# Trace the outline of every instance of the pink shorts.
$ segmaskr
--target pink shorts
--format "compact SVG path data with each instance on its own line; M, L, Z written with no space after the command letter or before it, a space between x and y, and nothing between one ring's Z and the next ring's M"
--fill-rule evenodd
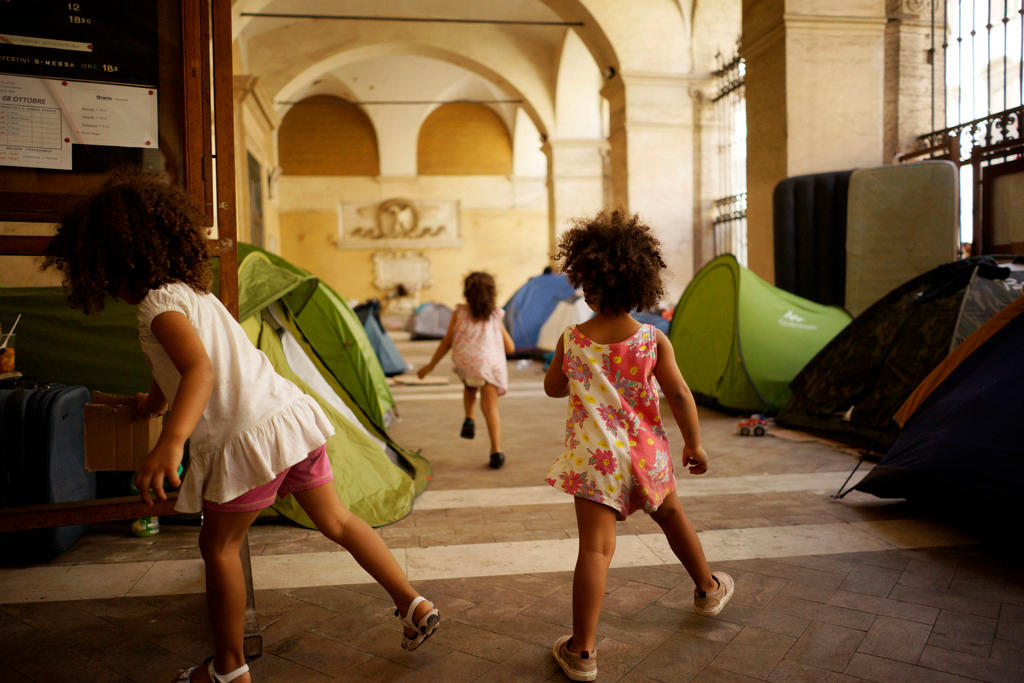
M280 473L271 481L248 491L235 499L222 503L217 503L204 499L204 509L226 512L250 512L263 510L273 504L276 498L318 487L331 481L333 477L330 460L326 453L326 444L309 453L307 458Z

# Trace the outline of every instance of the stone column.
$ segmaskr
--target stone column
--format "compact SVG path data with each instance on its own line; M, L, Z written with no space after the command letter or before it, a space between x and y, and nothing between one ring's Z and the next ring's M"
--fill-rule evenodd
M609 101L609 141L613 207L636 213L653 228L661 241L670 272L667 281L667 300L674 303L694 274L693 218L694 214L693 109L689 79L679 75L640 73L623 73L615 75L606 82L601 94Z
M573 219L593 215L603 208L603 154L607 144L604 140L586 139L559 139L544 141L543 150L548 160L549 252L553 251L559 237L570 227Z
M748 225L748 264L753 271L770 282L774 280L772 193L777 182L795 175L877 166L883 164L886 0L850 0L839 4L831 0L743 0L742 54L746 60Z
M250 198L248 158L249 153L259 162L262 172L261 183L264 247L276 253L280 247L280 235L275 182L278 166L274 135L281 122L259 78L251 75L236 75L233 79L235 107L235 129L236 217L239 241L251 241L250 224Z
M887 0L888 22L885 37L885 121L884 158L891 161L898 154L913 151L917 146L917 136L945 127L945 105L942 97L945 68L943 61L942 5L931 0ZM938 30L933 37L932 28L933 20Z

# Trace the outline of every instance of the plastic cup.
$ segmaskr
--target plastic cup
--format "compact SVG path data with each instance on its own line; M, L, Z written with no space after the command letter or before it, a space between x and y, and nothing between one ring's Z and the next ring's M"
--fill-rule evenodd
M6 347L0 351L0 374L14 372L15 370L15 334L11 334ZM0 341L1 343L6 335L0 335Z

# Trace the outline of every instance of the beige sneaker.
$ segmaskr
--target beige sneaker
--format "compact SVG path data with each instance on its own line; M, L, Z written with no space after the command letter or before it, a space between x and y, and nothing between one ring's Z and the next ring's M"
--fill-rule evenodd
M567 646L572 636L563 636L557 640L552 650L552 655L566 676L572 681L594 681L597 676L596 650L590 652L584 651L578 654L570 651Z
M732 597L734 592L734 581L728 573L720 572L713 572L712 576L718 584L718 589L711 593L703 594L695 588L694 593L694 605L697 613L706 616L714 616L719 614Z

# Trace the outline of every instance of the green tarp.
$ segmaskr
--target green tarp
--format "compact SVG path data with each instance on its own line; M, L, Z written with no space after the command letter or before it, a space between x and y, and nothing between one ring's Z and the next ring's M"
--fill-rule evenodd
M105 309L97 315L88 316L68 306L63 289L56 287L38 287L28 288L0 287L0 322L7 330L19 314L23 315L15 331L17 370L26 376L70 384L82 384L91 390L130 395L149 390L152 377L148 363L139 345L135 307L120 301L108 300Z
M716 258L697 273L679 300L669 332L679 366L688 385L701 402L733 411L775 413L790 399L789 383L811 358L848 324L850 316L840 308L820 305L770 285L727 254Z

